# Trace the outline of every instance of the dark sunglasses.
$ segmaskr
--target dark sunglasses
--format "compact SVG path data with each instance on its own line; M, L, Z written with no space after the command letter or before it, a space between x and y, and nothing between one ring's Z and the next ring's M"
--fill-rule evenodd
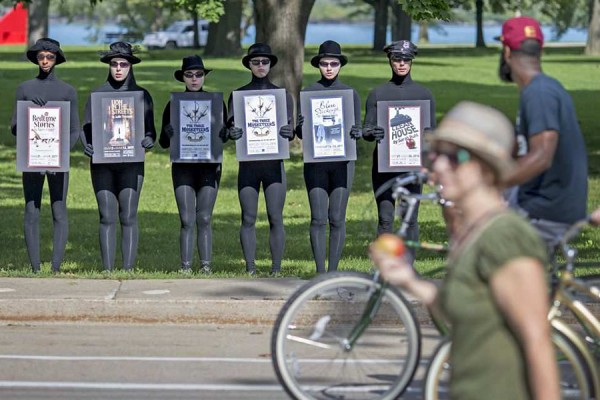
M184 77L189 78L200 78L204 77L205 73L202 71L200 71L195 73L189 72L184 72L183 75Z
M392 61L399 62L403 62L408 64L412 62L412 59L403 57L398 57L392 56L391 59Z
M260 64L264 65L268 65L272 62L271 61L270 59L262 59L260 60L250 60L250 64L256 66L260 65Z
M335 68L340 66L342 64L338 61L327 62L323 61L319 61L319 66L322 67L326 68L328 67Z
M111 67L115 68L119 67L122 68L126 68L130 67L131 64L128 62L121 62L111 61L110 64Z
M427 162L427 167L431 167L436 160L440 156L445 156L453 167L455 167L468 161L471 159L471 155L467 150L463 149L459 149L454 152L448 151L438 151L440 150L433 151L429 151L426 158Z
M37 59L38 61L42 61L44 59L48 59L46 60L52 61L56 59L56 55L52 54L37 54Z

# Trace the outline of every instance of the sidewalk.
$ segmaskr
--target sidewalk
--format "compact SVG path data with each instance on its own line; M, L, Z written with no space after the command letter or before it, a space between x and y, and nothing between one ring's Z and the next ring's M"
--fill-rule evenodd
M53 279L49 278L0 278L0 322L75 322L180 323L246 324L272 325L279 311L289 296L306 281L294 278L203 279L131 280ZM413 301L420 323L429 323L428 314L417 302Z

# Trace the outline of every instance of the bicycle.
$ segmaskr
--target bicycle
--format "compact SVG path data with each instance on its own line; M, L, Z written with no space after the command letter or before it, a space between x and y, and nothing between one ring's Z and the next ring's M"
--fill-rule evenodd
M395 399L405 391L412 379L420 360L421 334L411 305L399 290L390 286L380 278L379 272L375 271L372 275L355 272L338 272L322 275L308 282L296 291L284 305L275 323L271 341L272 360L277 377L287 393L294 399ZM417 172L395 180L394 193L408 205L398 233L403 236L408 226L408 222L419 201L428 200L436 202L442 202L437 192L426 194L412 194L402 187L408 184L426 182L427 174ZM406 242L410 246L440 250L445 246Z
M600 288L589 284L573 275L577 250L568 244L573 237L577 235L582 228L589 223L589 218L573 224L561 239L561 247L565 260L564 264L555 263L552 273L551 293L552 305L548 315L552 328L552 340L554 344L559 365L561 394L563 399L575 399L588 400L600 395L600 373L596 359L600 361L600 322L586 306L576 298L573 292L600 300ZM440 400L449 398L448 385L451 371L450 360L451 341L447 337L438 346L433 355L424 379L424 399L429 400ZM575 316L585 335L584 339L562 319L564 307Z

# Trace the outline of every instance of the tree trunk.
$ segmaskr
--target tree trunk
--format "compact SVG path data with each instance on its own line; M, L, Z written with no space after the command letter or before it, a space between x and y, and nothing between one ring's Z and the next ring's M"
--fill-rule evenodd
M421 21L419 24L419 32L418 43L429 43L428 24L426 21Z
M588 31L587 45L586 46L585 52L587 55L598 56L600 55L600 0L594 0L593 9L589 26Z
M411 40L412 32L411 33L412 25L412 20L410 16L403 10L401 5L395 1L391 4L392 12L392 16L391 37L392 41L405 40Z
M28 46L31 47L39 39L48 36L48 24L49 4L50 0L32 0L28 7Z
M388 16L388 4L389 0L375 0L372 4L375 10L374 29L373 50L381 50L385 47L386 43L387 36Z
M256 42L261 42L270 45L274 54L278 57L278 64L273 69L270 75L271 80L278 85L286 88L294 98L298 98L302 82L302 73L304 61L304 48L306 29L310 13L314 4L315 0L254 0L254 7L256 30Z
M194 49L198 49L200 48L200 44L198 28L198 13L195 9L190 12L193 22L193 47Z
M224 2L224 14L217 23L210 23L209 27L207 43L203 54L217 57L239 55L242 53L241 44L241 23L244 0L228 0Z
M483 0L476 0L476 48L485 48L486 46L484 39L483 32L483 10L484 4Z

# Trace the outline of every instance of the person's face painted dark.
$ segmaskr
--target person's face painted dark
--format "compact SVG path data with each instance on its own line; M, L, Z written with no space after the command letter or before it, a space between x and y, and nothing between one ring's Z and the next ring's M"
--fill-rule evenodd
M43 72L48 73L55 66L56 62L56 54L52 52L43 50L37 53L37 58L38 64L40 68Z
M327 79L330 80L334 79L339 73L341 68L341 63L339 59L335 57L322 57L319 62L319 68L322 76Z
M500 54L500 58L498 71L499 77L503 82L509 82L507 83L513 82L512 73L512 72L511 68L509 64L506 60L505 53L504 49L503 49Z
M129 61L123 58L114 58L110 60L110 72L113 79L118 82L124 81L128 75L131 69L131 65Z
M250 68L254 76L258 78L263 78L267 76L270 71L270 59L266 57L254 57L249 62Z
M389 59L390 65L394 74L400 76L405 76L409 74L411 69L412 63L412 59L400 55L396 55L392 54Z
M187 70L183 73L183 77L186 88L190 91L199 91L203 86L205 76L205 72L200 69L193 69L191 70Z

